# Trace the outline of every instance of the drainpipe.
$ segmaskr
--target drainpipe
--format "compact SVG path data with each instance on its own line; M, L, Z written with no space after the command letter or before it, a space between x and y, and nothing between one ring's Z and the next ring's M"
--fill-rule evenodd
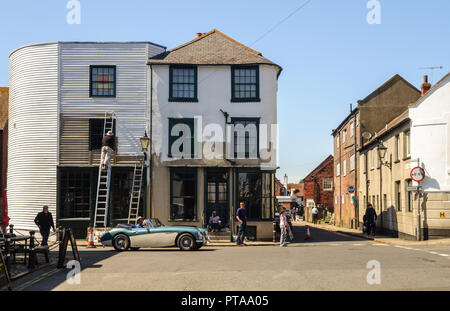
M359 199L358 193L359 194L358 190L359 190L357 177L358 175L358 168L357 164L359 157L359 155L357 158L357 133L356 128L357 114L355 111L354 122L354 168L355 168L354 172L355 178L355 184L354 188L355 204L354 208L355 210L355 229L359 229L359 211L358 207Z
M152 202L152 188L153 190L152 183L153 179L152 178L152 167L153 169L152 160L152 156L153 134L152 122L153 116L153 68L151 64L150 65L150 132L150 146L149 159L149 185L150 189L149 189L150 211L150 217L151 219L153 215Z

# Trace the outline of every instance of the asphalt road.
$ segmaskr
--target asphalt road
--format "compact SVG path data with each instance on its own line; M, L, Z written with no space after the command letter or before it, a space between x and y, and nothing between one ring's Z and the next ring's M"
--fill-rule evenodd
M69 284L66 280L69 269L59 270L50 267L18 280L13 283L14 290L69 290L204 290L450 290L450 247L405 247L391 246L319 229L311 228L312 240L304 241L304 227L295 226L296 241L283 248L275 246L217 247L207 247L195 252L182 252L177 249L151 249L118 253L108 248L87 249L79 247L82 260L82 270L80 274L80 284Z

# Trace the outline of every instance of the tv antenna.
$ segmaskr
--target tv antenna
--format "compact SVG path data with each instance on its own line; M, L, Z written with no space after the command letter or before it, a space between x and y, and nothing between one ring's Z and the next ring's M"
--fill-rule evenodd
M430 82L432 85L433 81L433 78L434 70L440 70L444 68L443 66L431 66L429 67L421 67L418 69L425 70L430 70L431 72L431 78Z

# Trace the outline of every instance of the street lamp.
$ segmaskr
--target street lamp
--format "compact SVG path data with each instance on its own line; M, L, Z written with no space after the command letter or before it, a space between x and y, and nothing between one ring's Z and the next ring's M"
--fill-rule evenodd
M384 159L386 155L387 151L387 147L385 146L380 142L378 146L378 157L379 155L380 164L385 166L389 168L390 170L392 167L392 156L391 154L390 161L391 162L385 161L384 160Z
M150 138L147 135L146 130L144 136L140 138L140 141L145 160L146 160L146 155L147 157L146 151L148 150L150 142Z

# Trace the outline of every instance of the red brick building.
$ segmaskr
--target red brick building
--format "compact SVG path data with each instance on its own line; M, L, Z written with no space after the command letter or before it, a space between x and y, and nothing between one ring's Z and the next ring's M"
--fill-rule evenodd
M304 198L307 215L307 218L310 210L314 205L322 212L326 209L331 211L333 208L333 189L334 167L334 159L331 154L304 179Z

